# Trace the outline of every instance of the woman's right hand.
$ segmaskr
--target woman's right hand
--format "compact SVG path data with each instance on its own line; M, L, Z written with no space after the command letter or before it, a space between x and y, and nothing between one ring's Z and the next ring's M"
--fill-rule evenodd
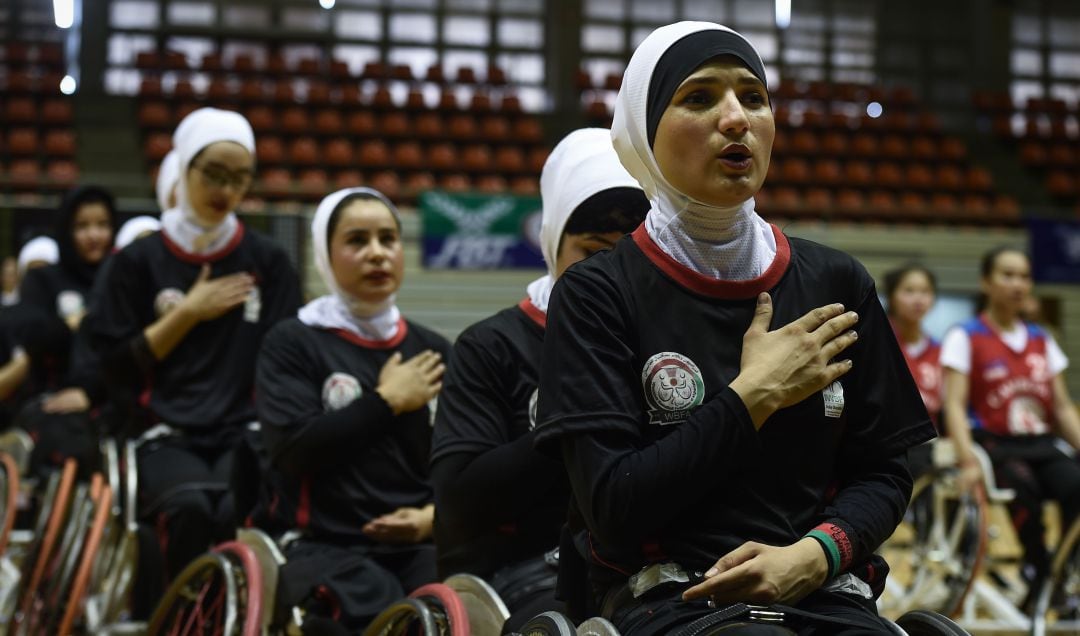
M797 403L828 386L852 368L851 360L831 361L855 342L858 337L853 329L859 319L855 312L845 312L843 305L835 304L814 309L802 317L776 330L768 331L774 310L768 293L759 295L755 316L744 337L739 376L730 385L747 407L755 427L759 429L774 411Z
M957 484L961 492L965 493L973 491L977 486L983 482L983 475L981 465L974 455L970 455L967 457L961 458L958 465L959 471L957 478Z
M188 291L182 303L183 309L199 322L216 319L227 312L245 302L254 286L254 279L249 273L239 272L210 279L210 265L204 263L196 280Z
M441 381L445 368L440 354L432 350L427 350L402 363L402 355L399 351L392 354L380 371L376 392L388 403L395 415L414 411L421 408L437 395L442 385Z

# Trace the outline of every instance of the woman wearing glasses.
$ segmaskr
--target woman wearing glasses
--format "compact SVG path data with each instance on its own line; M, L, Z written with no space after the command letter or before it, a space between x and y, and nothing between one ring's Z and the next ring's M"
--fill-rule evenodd
M298 278L282 247L246 229L234 212L253 180L255 142L249 122L237 113L204 107L182 120L173 137L180 164L176 206L162 213L162 231L138 240L118 253L98 285L85 326L94 346L103 356L111 384L132 394L151 379L147 403L157 425L144 433L139 452L139 514L156 527L165 556L166 577L175 576L186 563L231 531L234 521L227 485L234 449L246 426L256 419L253 402L254 364L263 335L279 320L295 313L300 301Z

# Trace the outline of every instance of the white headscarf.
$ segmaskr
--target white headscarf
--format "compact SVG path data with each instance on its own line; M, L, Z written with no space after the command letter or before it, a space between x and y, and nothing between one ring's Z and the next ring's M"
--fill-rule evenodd
M141 235L145 233L159 231L161 227L161 223L157 218L144 215L131 218L121 226L116 235L115 244L115 249L119 251L136 240Z
M155 187L156 191L156 196L160 211L164 212L170 208L169 200L178 184L180 176L179 155L175 150L170 150L165 156L160 164Z
M162 213L162 230L168 238L186 252L198 255L212 254L226 247L240 229L239 222L234 212L230 212L218 225L208 227L199 219L190 202L187 190L187 176L190 163L197 154L211 144L225 141L238 143L254 155L255 151L254 133L248 121L238 113L211 108L201 108L191 113L181 121L173 136L174 149L178 157L179 178L176 186L177 206Z
M330 263L328 225L333 212L345 199L358 194L364 194L374 197L384 203L398 221L399 214L396 208L382 193L370 188L356 187L337 191L324 198L320 203L312 222L311 235L316 268L330 293L313 300L300 309L298 316L301 322L309 326L327 329L340 329L354 334L366 340L385 341L393 339L399 332L401 315L395 303L396 295L392 295L380 303L365 302L349 294L338 285Z
M613 144L623 165L640 183L652 205L645 222L647 233L659 247L676 261L700 274L722 280L748 280L758 277L768 268L776 254L776 241L771 226L756 213L752 197L739 205L728 208L711 205L693 199L674 188L662 174L649 143L647 133L647 110L650 83L658 61L671 46L688 35L707 30L719 30L742 36L724 26L712 23L687 21L661 27L652 32L636 49L627 67L615 105L612 132Z
M19 276L25 275L29 264L35 261L41 261L50 264L55 264L59 262L59 248L57 242L52 238L45 236L39 236L28 241L22 248L19 253L17 261Z
M627 187L640 189L638 183L621 164L612 144L610 129L586 128L571 132L557 144L545 162L540 179L540 188L543 206L540 242L548 273L530 284L527 288L529 299L536 308L546 313L555 277L555 272L558 250L565 226L577 207L594 195L609 189Z

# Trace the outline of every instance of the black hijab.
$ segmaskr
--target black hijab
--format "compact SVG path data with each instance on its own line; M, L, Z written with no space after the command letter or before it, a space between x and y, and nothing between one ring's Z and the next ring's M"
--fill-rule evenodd
M114 197L106 190L98 186L89 185L78 187L68 192L64 197L59 208L53 235L59 247L59 264L69 274L88 286L92 285L95 276L104 259L97 263L86 262L79 255L74 242L74 227L78 211L84 204L99 203L104 205L109 214L109 223L115 239L116 223L116 213Z

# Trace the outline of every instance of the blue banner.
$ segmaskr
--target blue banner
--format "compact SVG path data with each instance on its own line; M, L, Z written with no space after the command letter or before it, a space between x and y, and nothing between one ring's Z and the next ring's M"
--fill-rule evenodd
M1033 220L1028 221L1030 248L1029 252L1032 258L1034 281L1042 283L1080 283L1080 221Z

